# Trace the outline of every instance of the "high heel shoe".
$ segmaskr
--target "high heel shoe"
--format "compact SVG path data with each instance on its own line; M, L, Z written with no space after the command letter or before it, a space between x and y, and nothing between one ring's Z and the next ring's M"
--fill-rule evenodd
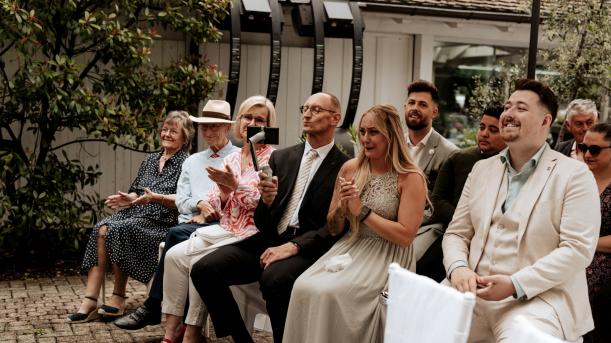
M104 304L103 305L102 304L97 312L97 313L103 317L107 317L105 318L112 317L119 317L123 316L125 307L125 303L122 308L118 308ZM123 299L127 299L127 298L124 294L112 293L114 295L123 298Z
M83 323L91 321L96 319L99 318L97 303L98 299L93 297L87 296L85 296L85 298L95 302L96 303L96 307L95 307L91 310L89 312L85 313L76 312L71 314L67 317L70 322L73 323Z

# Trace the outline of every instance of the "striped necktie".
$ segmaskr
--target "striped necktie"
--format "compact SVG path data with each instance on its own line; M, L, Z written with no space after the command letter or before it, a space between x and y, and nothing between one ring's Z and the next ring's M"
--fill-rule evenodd
M303 194L305 186L309 178L310 172L313 162L318 155L317 150L311 149L308 153L304 161L301 165L296 182L294 186L292 194L282 217L278 225L278 234L282 234L286 229L298 206Z

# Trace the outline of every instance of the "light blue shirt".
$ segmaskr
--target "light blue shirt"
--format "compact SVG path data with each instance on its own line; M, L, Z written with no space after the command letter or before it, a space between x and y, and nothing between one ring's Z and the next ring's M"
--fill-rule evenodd
M518 196L525 183L534 172L538 164L543 153L548 145L547 143L544 143L534 155L529 160L523 167L521 171L519 172L512 167L511 163L509 149L506 149L500 153L501 161L506 165L507 175L507 195L502 207L503 212L511 208L514 201ZM516 291L516 299L522 299L525 295L525 294L521 286L515 278L511 275L511 280Z
M182 166L182 170L178 181L176 195L176 203L179 213L178 223L184 223L190 220L192 216L198 213L197 204L200 200L205 200L209 191L214 187L215 183L209 179L206 168L210 166L219 169L223 167L223 161L225 157L234 152L240 149L234 146L230 140L226 145L217 152L218 157L212 157L214 151L210 148L192 155L186 159Z
M513 168L511 164L509 148L504 150L500 153L500 160L506 165L507 175L507 196L502 206L503 212L511 208L512 204L519 194L522 188L530 176L533 174L544 151L547 146L545 142L523 167L521 171L519 172Z

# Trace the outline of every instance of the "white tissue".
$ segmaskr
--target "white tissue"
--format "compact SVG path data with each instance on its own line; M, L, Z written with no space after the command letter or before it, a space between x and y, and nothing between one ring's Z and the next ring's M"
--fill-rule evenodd
M346 253L347 254L338 255L333 257L326 261L324 265L326 270L329 272L337 272L342 270L346 267L352 262L352 258L350 254Z

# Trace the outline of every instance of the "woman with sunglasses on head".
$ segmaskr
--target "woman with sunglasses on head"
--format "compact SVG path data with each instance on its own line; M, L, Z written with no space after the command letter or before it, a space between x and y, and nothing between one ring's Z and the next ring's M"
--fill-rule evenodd
M164 263L164 271L162 313L166 314L165 334L162 342L171 343L181 341L181 336L184 332L184 342L198 342L205 341L201 334L202 327L208 313L189 276L192 264L218 247L242 240L258 232L253 216L261 195L258 189L259 177L254 168L250 150L252 148L247 139L247 126L276 126L276 112L271 100L259 95L250 97L240 104L238 119L234 125L233 134L235 138L243 141L242 149L227 156L224 160L224 168L220 169L210 167L206 169L210 178L216 185L207 196L207 204L217 216L219 226L205 226L198 229L188 240L178 244L168 250ZM273 150L272 145L255 144L255 152L259 165L267 164ZM180 326L187 300L189 308L184 319L186 326L183 332ZM211 243L210 236L213 229L221 232L217 241ZM211 222L200 218L202 224Z
M596 329L584 336L585 342L611 342L611 315L609 311L611 307L611 124L605 123L599 123L592 127L586 134L582 143L577 145L579 153L592 172L597 183L601 201L601 221L600 236L592 263L587 269L587 277L590 301Z

